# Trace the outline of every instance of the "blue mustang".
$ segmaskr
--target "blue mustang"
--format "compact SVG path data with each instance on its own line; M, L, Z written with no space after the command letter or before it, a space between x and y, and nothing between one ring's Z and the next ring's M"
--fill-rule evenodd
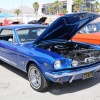
M5 62L10 64L19 69L27 73L28 73L28 75L29 81L33 89L37 91L44 91L49 85L50 81L58 83L69 82L71 83L73 80L80 79L84 79L89 78L94 76L96 72L100 72L100 47L95 45L88 44L76 42L72 41L71 39L80 29L93 20L99 17L99 15L91 13L76 13L74 14L68 14L64 16L60 17L56 20L49 26L37 24L23 25L5 26L1 27L0 34L0 59Z

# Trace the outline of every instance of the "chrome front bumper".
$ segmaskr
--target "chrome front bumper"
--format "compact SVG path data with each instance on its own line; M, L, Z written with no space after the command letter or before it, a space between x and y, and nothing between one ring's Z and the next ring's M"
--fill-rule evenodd
M100 70L100 65L96 66L91 68L85 69L79 71L71 72L66 72L60 73L59 71L59 74L54 74L47 72L44 73L49 77L54 78L59 78L67 76L74 76L79 74L86 73L92 71L96 71Z

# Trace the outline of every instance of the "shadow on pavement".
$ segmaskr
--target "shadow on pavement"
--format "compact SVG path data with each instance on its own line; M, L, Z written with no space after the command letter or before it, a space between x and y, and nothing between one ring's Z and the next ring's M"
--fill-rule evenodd
M50 86L49 86L48 90L44 91L46 92L41 92L43 93L48 92L54 95L60 95L68 93L72 93L82 90L86 89L98 84L99 82L100 84L100 74L96 73L98 74L94 74L96 75L92 78L91 78L84 80L76 80L71 83L65 82L67 83L62 84L58 84L50 82ZM2 66L11 71L25 79L28 80L27 74L24 72L18 69L3 62L2 61L1 66Z
M99 82L100 84L100 74L96 73L98 74L94 74L96 75L92 78L87 79L83 80L76 80L71 83L67 82L63 84L58 84L52 83L50 87L49 88L49 92L55 95L60 95L68 93L71 93L78 92L78 91L86 89L98 84Z

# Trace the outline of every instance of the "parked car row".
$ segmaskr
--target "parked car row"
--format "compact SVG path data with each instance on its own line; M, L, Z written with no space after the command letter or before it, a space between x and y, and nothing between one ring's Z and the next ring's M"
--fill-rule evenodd
M39 91L43 91L49 87L50 81L57 83L69 82L70 83L78 79L87 79L94 76L95 74L100 72L100 47L99 45L95 45L84 43L72 41L71 40L78 31L90 22L94 20L99 17L100 17L100 15L92 13L88 13L85 12L81 13L67 14L59 18L53 22L50 26L46 25L38 24L29 24L15 25L5 26L1 27L0 34L0 60L12 65L17 68L27 73L30 84L34 90Z
M48 25L50 24L45 22L47 18L48 17L42 17L38 20L33 20L28 22L27 24L37 24ZM6 19L4 19L4 22L0 22L0 26L15 25L18 24L24 24L22 22L18 21L13 21Z
M33 20L28 22L27 24L39 24L48 25L50 24L45 22L47 18L48 17L42 17L38 20Z

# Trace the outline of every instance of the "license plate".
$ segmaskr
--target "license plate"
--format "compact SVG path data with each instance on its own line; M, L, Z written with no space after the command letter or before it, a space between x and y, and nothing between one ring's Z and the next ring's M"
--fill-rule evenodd
M94 73L93 71L89 72L83 74L83 79L87 79L88 78L93 77Z

